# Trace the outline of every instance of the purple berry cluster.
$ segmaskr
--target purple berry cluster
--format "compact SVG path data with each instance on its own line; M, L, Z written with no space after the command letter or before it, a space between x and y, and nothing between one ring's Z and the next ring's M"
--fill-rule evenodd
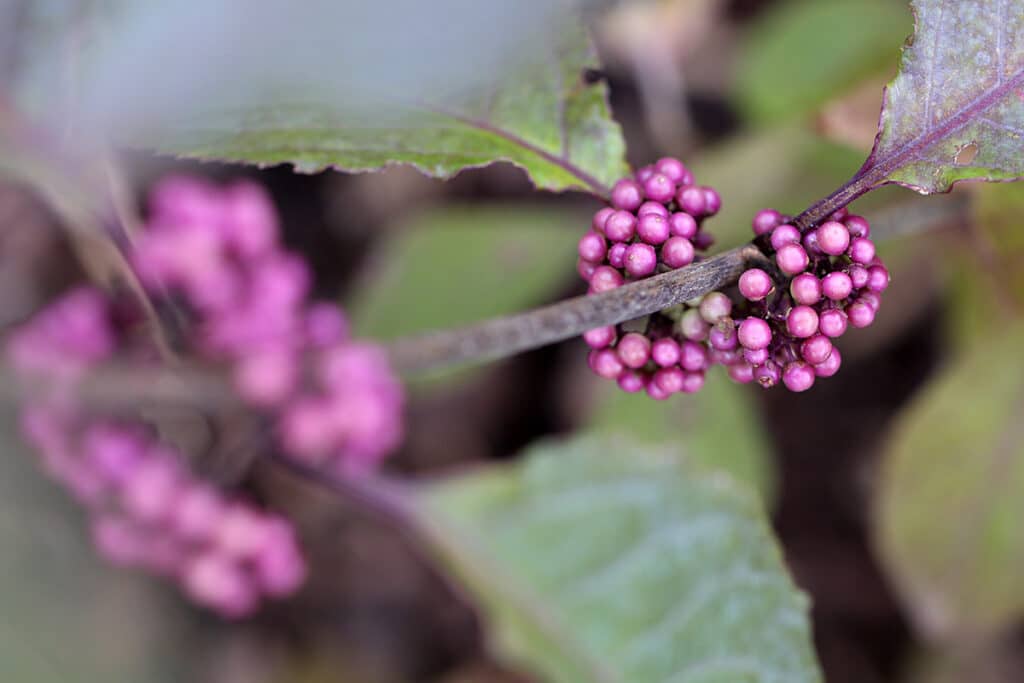
M95 544L104 557L117 565L140 568L178 582L194 601L232 619L253 613L263 597L285 597L299 588L307 571L292 527L285 519L263 512L240 499L230 497L188 472L182 453L156 440L144 423L93 418L73 399L73 383L92 366L109 359L117 349L118 337L107 300L96 290L82 288L61 297L12 334L7 347L8 357L20 380L38 387L34 399L21 413L22 430L30 444L39 451L45 471L88 510ZM43 382L49 391L38 391Z
M621 389L629 393L644 391L655 399L701 390L708 367L722 364L733 381L771 387L781 383L795 393L811 389L817 377L830 377L840 369L841 355L832 342L851 326L861 328L872 324L889 281L889 272L877 256L867 221L842 209L825 222L802 233L775 210L763 210L752 219L756 245L773 263L771 269L750 268L740 276L737 292L712 292L699 299L652 315L642 321L593 329L583 335L591 350L587 361L594 374L616 381ZM663 271L690 265L714 241L702 228L702 221L718 211L721 201L715 190L694 185L692 175L679 160L666 158L615 184L610 205L596 212L590 229L579 242L578 272L589 284L589 293L603 292Z
M754 240L773 261L777 270L776 279L762 268L751 268L741 275L738 285L740 295L744 298L743 318L738 325L738 336L746 367L743 374L767 389L781 382L791 391L800 392L810 389L818 378L832 377L839 369L843 358L833 342L850 327L864 328L873 322L881 303L880 295L889 286L890 274L876 253L867 220L842 209L821 224L802 233L775 210L761 210L753 219Z
M693 175L680 160L664 157L652 165L639 169L633 177L620 180L612 189L611 204L595 213L590 230L579 240L578 272L589 285L588 292L594 294L616 288L631 280L637 280L693 263L698 253L713 245L713 237L702 229L704 220L720 211L721 199L714 189L695 185ZM622 324L589 330L583 337L590 347L589 366L598 376L618 381L620 387L627 392L647 391L652 397L660 399L677 392L694 393L703 386L704 374L712 359L704 340L681 339L677 328L684 311L672 310L650 316L645 330L628 331ZM720 312L721 300L713 298L703 308L709 317Z
M244 400L274 417L281 448L288 454L307 463L354 475L371 469L400 443L403 392L381 348L349 340L347 320L335 305L309 301L312 276L303 259L284 250L279 242L277 217L269 197L259 186L243 182L221 189L190 178L171 177L159 184L151 194L150 220L133 251L132 260L142 282L155 295L173 295L189 312L196 331L194 349L200 356L230 363L236 389Z

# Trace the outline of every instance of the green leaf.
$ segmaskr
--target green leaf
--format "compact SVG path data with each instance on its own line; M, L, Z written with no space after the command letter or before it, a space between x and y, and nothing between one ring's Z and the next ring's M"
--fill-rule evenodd
M736 94L740 105L749 119L759 123L768 123L798 118L851 87L861 79L884 69L891 70L891 49L900 43L910 30L910 14L905 7L891 0L805 0L775 5L750 27L743 41L737 65Z
M517 206L449 206L419 214L381 243L349 308L357 335L385 339L472 323L484 318L512 313L557 297L559 286L573 282L575 263L575 244L589 223L589 217L569 211Z
M775 480L771 448L749 389L735 384L719 373L712 373L699 395L677 395L666 401L654 401L644 394L627 394L612 383L602 382L597 392L597 408L587 421L587 427L605 434L620 433L631 435L635 439L649 444L685 442L685 454L700 465L725 472L758 492L769 505L774 498Z
M1007 325L997 334L983 336L936 381L900 416L886 450L877 502L878 543L884 562L922 628L934 636L954 636L966 631L993 631L1010 625L1024 615L1024 535L1019 524L1024 514L1024 367L1020 351L1024 346L1024 324Z
M425 490L419 503L428 534L483 605L498 653L532 669L552 683L629 682L748 683L821 681L810 644L806 598L795 589L786 572L759 503L724 478L706 474L682 460L676 452L631 446L629 441L593 437L535 447L512 467L467 476Z
M895 182L926 194L948 191L954 182L969 179L992 180L1014 180L1024 175L1024 14L1015 0L913 0L917 31L904 49L899 74L887 88L875 148L859 174L880 182Z
M496 14L449 1L426 13L415 3L403 2L409 12L422 17L423 26L410 26L409 17L384 17L379 9L362 10L371 20L331 3L318 3L274 30L274 44L281 44L286 55L283 65L270 63L263 72L243 65L220 75L230 86L202 94L213 102L175 110L176 105L143 118L121 135L131 143L180 156L268 165L291 163L302 173L330 169L361 172L381 169L393 163L409 164L430 177L449 178L461 170L504 160L524 169L538 188L550 190L582 189L603 195L614 181L628 172L621 129L609 112L606 84L586 82L584 71L598 64L579 17L566 20L550 7L541 16L551 15L552 25L537 27L538 37L526 35L520 45L488 48L480 43L508 15L510 36L527 30L513 5ZM336 36L310 23L342 20L368 23L361 35L353 35L353 25L340 25ZM430 32L447 36L468 11L466 23L447 43L426 39ZM238 62L262 53L254 49L253 40L243 40ZM305 40L324 45L341 63L314 53ZM402 38L433 51L415 55ZM295 84L278 82L292 70L303 80ZM464 34L486 20L476 41ZM499 62L497 53L506 48L520 51ZM231 42L213 44L231 56ZM294 58L288 36L302 48ZM437 87L425 88L422 79L430 79ZM172 57L171 70L183 67ZM406 69L395 61L410 61Z

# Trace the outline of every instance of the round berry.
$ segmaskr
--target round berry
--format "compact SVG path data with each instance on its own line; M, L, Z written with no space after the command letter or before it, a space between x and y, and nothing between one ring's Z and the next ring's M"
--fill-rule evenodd
M804 341L801 345L801 355L804 360L813 365L819 364L825 361L831 353L834 345L826 335L818 334Z
M846 251L850 244L850 234L846 226L841 223L833 221L828 221L817 228L817 232L818 248L823 252L830 255L837 256L841 255Z
M693 241L695 248L702 251L710 248L714 244L715 240L713 236L709 232L701 230L694 236Z
M881 293L888 287L890 279L890 275L887 269L881 265L875 265L868 268L868 279L866 285L869 290L876 293Z
M852 240L848 249L848 254L855 263L866 265L870 264L875 257L875 246L868 238L859 237Z
M779 225L783 223L783 218L779 212L773 209L764 209L755 214L752 223L753 233L758 236L770 233Z
M606 221L604 230L605 234L610 240L618 242L625 242L630 240L634 237L637 220L635 215L627 211L619 210L610 215Z
M738 337L735 324L730 320L724 320L719 323L714 325L709 332L709 343L713 349L721 351L731 351L737 348L738 342Z
M797 306L790 310L786 320L786 325L787 329L792 336L802 339L807 338L813 335L818 331L819 321L817 312L809 306Z
M753 317L747 317L740 325L738 331L738 336L740 344L747 349L763 349L768 347L772 339L772 334L771 329L767 322L762 319Z
M632 276L638 278L643 278L653 273L657 265L657 255L655 249L648 244L637 242L629 246L625 252L624 265L627 272Z
M611 203L615 208L626 211L635 211L642 204L644 197L644 190L638 182L627 178L618 181L614 186L611 192Z
M602 265L595 268L590 280L590 292L594 293L598 293L614 289L622 285L624 281L623 277L618 271L611 267Z
M770 294L774 290L774 285L772 280L768 273L759 268L752 268L745 271L739 278L739 291L745 298L751 301L760 301Z
M603 207L594 214L592 221L592 229L596 232L603 233L605 224L607 220L615 211L615 209L611 207Z
M857 328L864 328L869 326L873 323L875 316L875 311L872 306L865 302L858 299L858 300L846 307L846 312L850 325Z
M678 367L666 367L660 369L654 373L653 382L658 384L661 389L666 393L670 394L682 391L685 379L685 373Z
M591 348L598 349L602 349L611 345L614 341L616 337L616 328L612 325L591 329L583 334L583 339Z
M773 361L769 360L755 368L753 374L755 379L762 388L768 389L777 385L781 378L781 368Z
M710 325L703 319L697 309L688 309L680 318L678 324L680 332L685 338L695 341L705 341L708 337Z
M662 367L666 367L674 365L678 363L681 357L681 353L679 344L671 338L666 337L653 342L651 349L651 359L658 365Z
M743 361L743 356L742 351L738 348L734 348L730 350L725 350L712 347L708 353L710 365L721 365L728 366Z
M670 227L665 217L651 213L640 216L638 220L636 231L640 240L652 245L659 245L666 241L670 235Z
M683 393L692 394L699 392L703 386L705 381L705 376L704 372L685 372L682 390Z
M808 363L801 361L795 361L786 365L782 378L785 385L790 391L797 392L802 392L808 390L813 386L815 379L815 371Z
M752 382L754 378L754 368L746 362L733 364L729 366L727 371L730 378L735 382L741 384L746 384Z
M838 371L842 361L840 352L838 348L833 348L831 353L827 359L821 363L814 366L815 374L819 377L827 378L835 375Z
M619 358L626 367L636 369L644 366L650 358L651 352L651 341L644 335L635 332L631 332L624 335L617 345L616 349Z
M702 344L691 341L684 341L680 347L681 355L679 363L682 368L690 372L701 371L707 368L709 364L707 348Z
M698 309L702 318L711 325L729 316L732 309L732 300L726 295L717 291L706 294L702 299Z
M589 364L593 372L599 376L608 379L617 379L624 369L624 365L615 350L610 349L604 349L600 350L593 350L588 357Z
M818 236L817 231L812 229L805 233L802 240L802 244L809 255L817 256L821 256L823 253L820 248L818 241Z
M843 207L833 212L829 218L829 220L834 221L841 222L845 220L849 214L848 208Z
M636 393L644 389L644 379L640 374L632 370L624 370L619 376L617 380L618 386L624 391L628 393Z
M863 266L857 264L853 264L847 269L850 277L853 289L861 289L867 286L870 276L868 269Z
M802 273L793 278L790 285L790 293L796 303L809 306L817 303L821 299L823 284L817 277L810 273Z
M693 262L695 255L695 249L692 243L687 238L678 236L673 236L666 241L661 248L661 258L664 263L671 268L679 268L688 265Z
M881 303L881 298L877 293L870 291L863 291L858 297L858 301L865 303L870 306L875 313L879 311Z
M678 185L690 185L693 181L693 175L682 162L675 158L667 157L658 160L655 165L656 170L667 177L674 183Z
M609 264L615 268L623 268L625 264L625 254L629 245L624 242L616 242L608 249L607 258Z
M658 215L664 218L668 218L669 212L667 208L662 203L651 201L647 201L642 204L637 211L636 214L638 218L648 214Z
M850 276L842 272L836 271L830 273L823 278L822 283L822 290L825 296L834 301L840 301L845 299L850 296L853 288L853 284Z
M709 187L703 187L702 190L705 196L705 215L712 216L716 214L720 211L722 204L721 196L717 191Z
M698 233L698 226L695 218L689 214L684 212L674 212L669 218L669 225L671 234L677 236L691 239Z
M647 165L637 170L634 175L641 184L658 172L654 165Z
M707 208L706 197L702 189L694 186L681 187L676 197L677 202L682 210L693 216L701 216L705 214Z
M643 182L644 193L648 199L659 202L670 202L676 191L676 186L668 177L660 173L656 173Z
M670 395L668 392L664 391L658 383L654 381L653 377L647 377L644 386L648 395L655 400L666 400Z
M819 317L819 329L822 334L833 339L842 336L845 332L847 328L847 315L842 310L836 309L830 309L821 313Z
M853 238L862 237L866 238L870 236L870 227L868 221L862 217L857 215L850 215L843 222L848 231Z
M781 271L788 275L795 275L804 271L810 262L807 253L801 245L790 243L782 246L776 253L776 262Z
M770 238L770 243L773 249L778 250L785 244L796 243L800 243L801 237L799 230L794 226L787 224L781 224L772 231Z
M578 244L578 251L580 258L592 262L600 262L605 258L607 251L605 240L600 234L591 231L583 235Z
M758 366L763 364L768 360L770 353L767 348L755 349L748 349L744 348L742 355L744 360L752 366Z

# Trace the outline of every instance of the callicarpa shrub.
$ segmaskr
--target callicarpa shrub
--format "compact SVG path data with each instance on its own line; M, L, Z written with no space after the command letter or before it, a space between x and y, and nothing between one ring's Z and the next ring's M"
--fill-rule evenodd
M128 255L142 285L155 298L183 312L187 331L184 351L227 368L237 397L269 424L281 455L344 477L368 475L400 442L403 392L379 346L350 340L346 318L335 305L308 300L312 274L303 260L280 246L276 214L267 194L254 183L238 183L222 188L189 178L171 176L152 190L148 222ZM232 619L252 614L263 598L289 596L301 586L307 570L291 523L190 473L185 454L158 439L153 427L138 419L115 420L96 414L76 396L76 383L97 366L123 357L157 362L154 348L133 332L139 317L128 302L91 287L80 287L61 296L10 335L6 356L32 399L22 409L22 428L27 441L39 451L44 470L89 511L96 549L113 564L141 568L177 582L191 599Z

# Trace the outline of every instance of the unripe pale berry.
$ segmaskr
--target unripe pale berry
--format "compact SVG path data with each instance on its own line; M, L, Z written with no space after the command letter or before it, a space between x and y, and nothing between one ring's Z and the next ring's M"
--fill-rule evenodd
M810 273L802 273L793 278L790 285L790 293L796 303L809 306L816 304L821 299L822 293L822 282L817 277Z
M678 324L681 335L690 340L697 341L705 341L708 337L710 325L703 319L697 309L688 309L681 317Z
M720 292L711 292L703 297L698 309L702 318L710 324L714 324L724 318L728 317L732 309L732 301L728 296Z
M804 271L809 264L809 259L806 251L800 245L791 243L782 246L776 253L776 262L780 270L787 275L795 275Z

